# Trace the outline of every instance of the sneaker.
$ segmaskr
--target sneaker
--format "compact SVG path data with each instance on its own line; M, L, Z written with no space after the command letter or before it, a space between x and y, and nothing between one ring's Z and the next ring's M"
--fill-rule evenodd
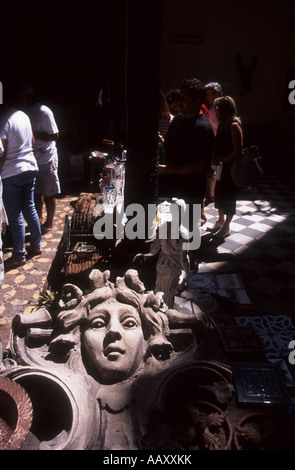
M4 261L4 268L5 272L9 271L10 270L15 269L25 264L26 262L26 258L16 258L12 256L11 257Z
M215 234L215 237L220 238L225 238L229 236L230 236L230 230L223 227Z
M221 224L218 220L213 227L209 228L207 228L207 231L212 232L214 233L219 231L219 230L223 228L223 224Z

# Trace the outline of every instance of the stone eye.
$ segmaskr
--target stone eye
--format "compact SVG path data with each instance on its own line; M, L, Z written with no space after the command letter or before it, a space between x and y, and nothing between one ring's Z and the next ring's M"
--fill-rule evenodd
M132 318L128 318L124 320L123 325L126 328L133 328L138 326L136 321Z
M91 328L94 329L100 329L105 327L106 325L106 323L104 319L102 318L97 318L93 320L91 324Z

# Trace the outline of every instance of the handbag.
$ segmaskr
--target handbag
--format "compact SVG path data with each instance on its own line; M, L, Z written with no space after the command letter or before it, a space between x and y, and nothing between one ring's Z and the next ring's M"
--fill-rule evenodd
M243 148L242 155L233 161L231 163L229 167L231 176L235 185L238 187L242 187L254 184L257 180L263 176L263 169L261 165L261 156L259 150L257 146L249 146L251 147Z

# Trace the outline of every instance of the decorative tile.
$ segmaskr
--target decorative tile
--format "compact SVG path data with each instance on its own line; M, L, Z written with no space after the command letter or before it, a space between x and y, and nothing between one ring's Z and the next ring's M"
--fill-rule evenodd
M235 234L231 235L231 240L241 245L245 245L249 244L254 241L253 240L251 237L244 235L240 233L233 233Z
M239 402L244 404L277 405L289 405L291 401L280 366L276 363L233 363L232 367L234 374L238 400Z

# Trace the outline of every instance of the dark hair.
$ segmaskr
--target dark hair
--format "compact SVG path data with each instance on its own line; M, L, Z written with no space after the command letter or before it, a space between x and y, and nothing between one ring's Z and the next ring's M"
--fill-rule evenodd
M178 89L172 89L168 91L166 95L167 102L170 104L176 102L180 100L180 90Z
M216 92L219 96L223 96L223 93L221 85L217 82L210 82L205 85L206 90L212 90L215 94Z
M204 84L199 80L197 78L193 78L191 79L186 79L182 80L181 85L181 89L185 89L189 90L190 94L193 99L193 100L200 99L202 104L204 102L206 91Z

